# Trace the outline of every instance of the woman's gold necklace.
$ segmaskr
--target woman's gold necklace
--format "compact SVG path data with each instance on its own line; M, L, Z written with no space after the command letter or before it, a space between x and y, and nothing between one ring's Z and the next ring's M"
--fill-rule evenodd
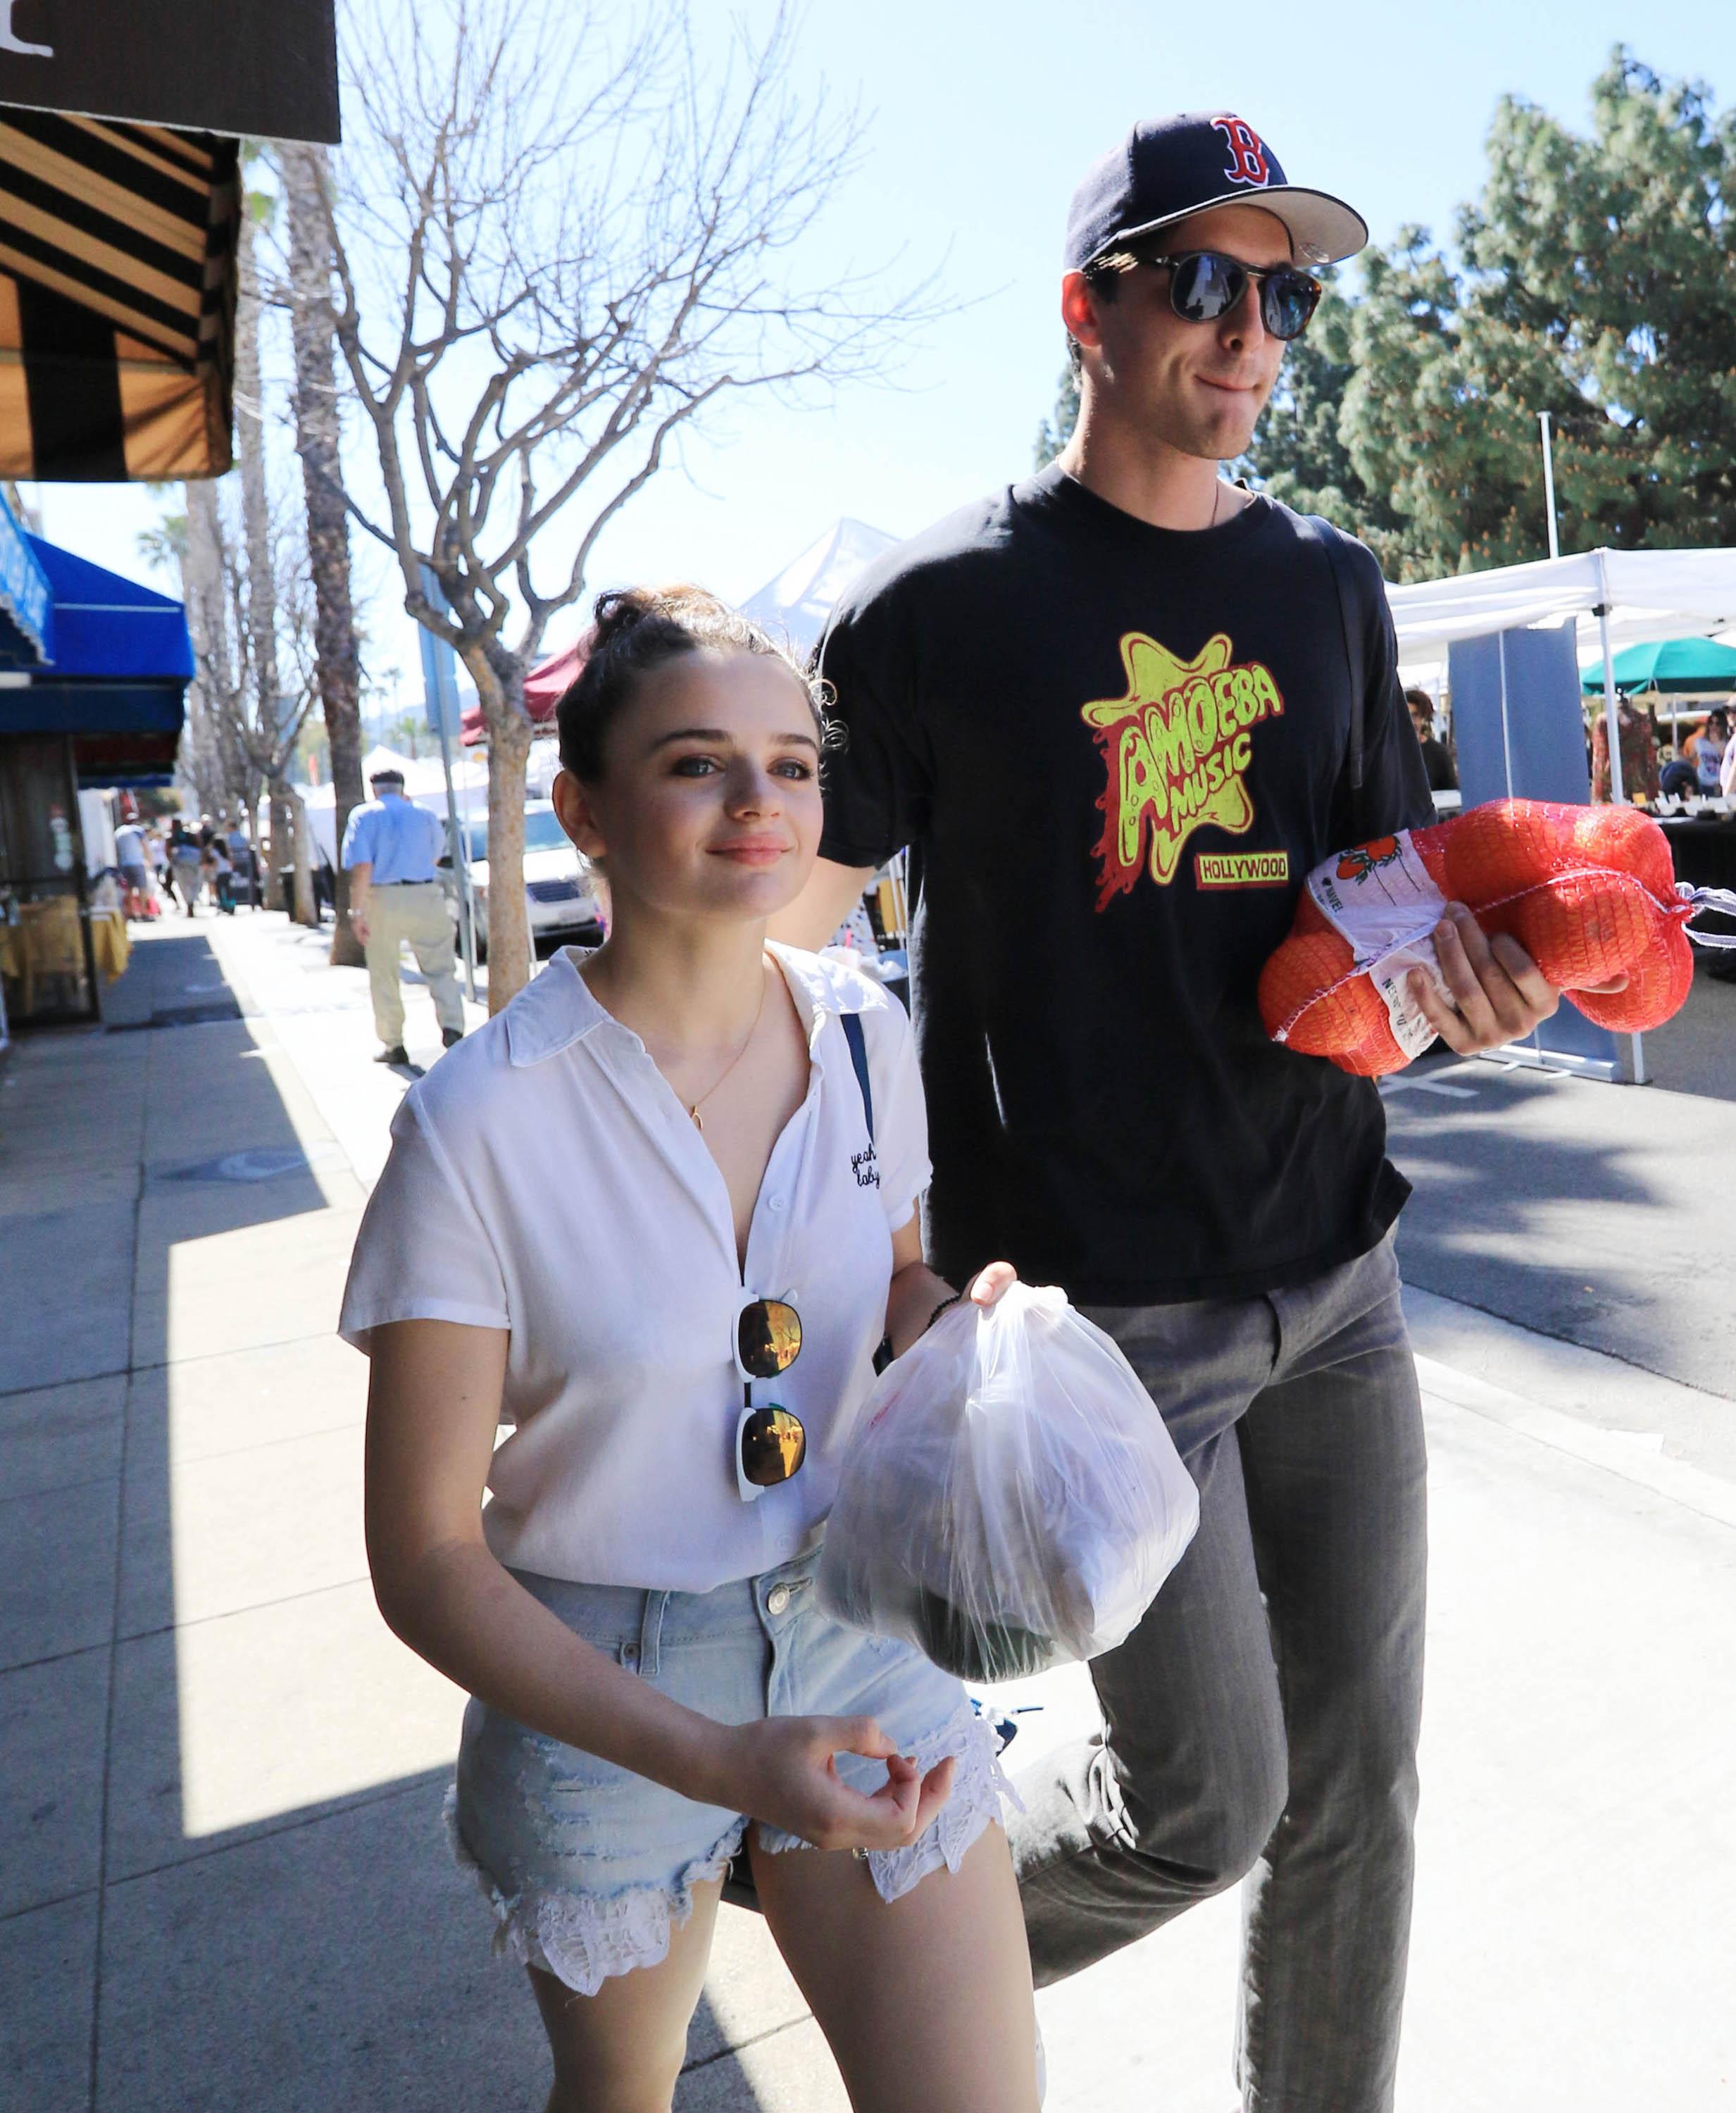
M762 961L762 984L759 1004L748 1035L712 1085L688 1107L688 1113L695 1128L703 1133L703 1123L699 1111L704 1100L713 1096L742 1059L757 1034L764 1009L767 985L763 964Z

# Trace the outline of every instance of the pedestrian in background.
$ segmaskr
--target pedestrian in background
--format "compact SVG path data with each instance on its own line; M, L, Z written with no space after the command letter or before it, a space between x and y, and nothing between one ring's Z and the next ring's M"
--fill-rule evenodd
M176 894L180 897L185 917L193 918L203 884L203 850L197 837L178 815L171 820L168 846L169 868Z
M1724 762L1731 741L1729 714L1723 707L1715 707L1702 728L1684 742L1684 754L1694 767L1697 793L1702 797L1718 797L1721 790Z
M212 899L220 914L234 915L233 869L222 831L213 828L203 847L203 869L212 891Z
M1430 791L1457 790L1458 782L1454 760L1447 747L1435 734L1436 707L1433 697L1424 690L1415 687L1405 691L1406 702L1422 750Z
M145 830L144 846L149 865L153 894L150 915L159 915L162 906L170 901L167 867L167 857L163 833L160 826L153 824Z
M376 1027L382 1047L375 1061L399 1065L408 1063L399 963L400 947L408 942L431 990L444 1047L451 1047L464 1036L462 1001L455 972L454 930L436 866L445 849L444 830L438 817L406 799L403 773L391 769L375 773L369 780L374 799L353 810L344 837L340 860L350 874L350 924L365 950Z
M1661 796L1656 729L1649 712L1643 712L1629 700L1623 696L1618 705L1623 798L1628 802L1654 801ZM1606 714L1601 707L1596 710L1592 729L1592 801L1608 804L1613 798Z
M144 829L136 823L122 823L115 831L116 856L125 892L125 914L130 919L144 919L148 915L148 904L149 877Z
M239 818L230 825L225 839L233 870L232 888L245 886L250 906L257 908L259 899L255 883L255 872L253 849L243 824Z

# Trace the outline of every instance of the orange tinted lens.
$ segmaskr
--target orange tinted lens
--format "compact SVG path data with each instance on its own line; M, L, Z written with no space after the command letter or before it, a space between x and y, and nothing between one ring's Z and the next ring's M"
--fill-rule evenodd
M738 1353L743 1370L756 1379L769 1379L782 1374L793 1364L802 1347L802 1326L795 1308L784 1302L761 1299L744 1309L738 1324Z
M743 1425L740 1439L743 1475L747 1481L759 1487L773 1487L791 1478L801 1467L805 1454L805 1431L799 1419L793 1413L776 1406L760 1408Z

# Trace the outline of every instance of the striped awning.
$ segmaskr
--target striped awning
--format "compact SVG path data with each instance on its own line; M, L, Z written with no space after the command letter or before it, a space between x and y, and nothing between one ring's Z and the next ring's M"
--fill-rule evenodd
M231 463L231 390L239 183L238 141L229 137L0 107L0 476L30 480L103 481L221 476Z

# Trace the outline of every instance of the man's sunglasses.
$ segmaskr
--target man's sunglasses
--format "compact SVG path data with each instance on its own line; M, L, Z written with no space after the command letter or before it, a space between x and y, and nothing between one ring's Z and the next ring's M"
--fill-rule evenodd
M1295 267L1255 267L1217 252L1201 251L1175 255L1139 253L1138 262L1170 271L1170 299L1175 313L1184 320L1204 323L1215 322L1233 309L1242 298L1251 281L1258 285L1261 321L1267 335L1287 342L1299 336L1310 321L1324 291L1321 281Z
M734 1349L736 1369L744 1383L744 1404L737 1425L736 1460L739 1492L744 1501L755 1501L765 1490L790 1481L802 1467L807 1440L803 1425L795 1413L775 1404L755 1407L752 1399L752 1382L774 1379L791 1369L802 1348L802 1325L797 1311L786 1302L755 1298L743 1307L737 1317Z

